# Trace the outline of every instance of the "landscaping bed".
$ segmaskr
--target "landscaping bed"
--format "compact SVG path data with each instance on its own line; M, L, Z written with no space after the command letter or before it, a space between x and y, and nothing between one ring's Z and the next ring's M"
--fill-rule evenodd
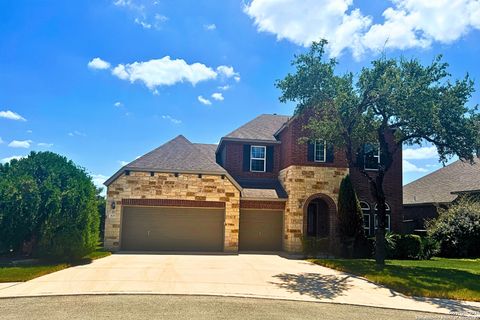
M364 277L372 282L383 285L387 287L407 295L475 301L480 301L480 259L455 259L433 258L430 260L387 260L385 267L380 267L376 265L374 260L368 259L310 259L311 262L327 267Z
M111 255L111 252L99 249L77 261L48 262L32 259L25 260L13 259L8 260L3 258L0 265L0 282L21 282L30 280L41 276L77 265L90 263L91 261Z

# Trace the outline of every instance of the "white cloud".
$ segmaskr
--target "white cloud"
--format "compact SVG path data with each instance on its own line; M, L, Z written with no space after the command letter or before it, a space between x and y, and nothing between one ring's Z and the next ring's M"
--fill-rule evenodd
M91 177L94 184L97 188L104 188L104 187L103 183L109 178L107 176L100 174L91 174Z
M416 165L406 160L403 160L402 164L403 166L403 172L428 172L428 170L424 168L417 167Z
M33 140L12 140L8 145L9 147L16 148L30 148L32 141Z
M162 115L162 119L168 120L174 124L178 124L182 123L182 121L174 118L169 115Z
M163 23L169 19L167 17L157 12L153 14L152 11L157 10L153 7L159 3L156 1L149 3L145 1L122 0L118 0L113 2L114 5L118 7L122 7L128 10L132 14L134 23L140 26L145 29L155 29L160 30Z
M329 46L333 56L337 55L346 48L359 43L361 35L371 23L371 18L363 16L359 10L349 10L352 4L353 0L305 0L301 1L291 0L253 0L244 7L244 12L253 19L258 31L271 33L275 34L278 40L286 39L299 45L308 46L314 41L318 41L322 38L327 38L330 42Z
M224 91L228 90L230 87L229 85L225 85L223 86L218 86L217 88Z
M218 66L216 70L217 70L218 74L219 74L227 78L235 77L239 77L239 73L237 71L236 73L234 69L232 66L220 65L222 66Z
M145 21L138 19L140 18L135 18L134 22L139 25L140 25L145 29L151 29L152 25L149 23Z
M212 104L210 100L207 99L200 95L200 96L197 97L198 101L203 104L206 105L210 105Z
M10 156L12 157L7 157L0 160L0 163L4 164L11 161L12 160L19 160L26 157L27 156Z
M12 111L8 110L6 111L0 111L0 118L4 118L12 120L21 121L26 121L26 119L17 113L16 113Z
M117 0L113 2L115 6L128 6L132 5L132 1L130 0Z
M210 31L214 30L216 29L216 25L214 24L206 24L205 26L204 24L204 29Z
M173 85L180 82L190 82L193 86L199 82L216 78L217 74L214 70L201 63L197 63L189 64L182 59L176 59L172 60L168 55L160 59L154 59L144 62L136 62L129 64L120 64L113 69L112 73L119 78L123 80L128 80L132 83L137 81L141 81L152 91L159 86L165 86Z
M223 94L221 93L214 93L210 96L214 99L218 101L223 101L224 99Z
M37 144L37 146L45 148L49 148L53 146L53 143L47 143L41 142Z
M403 150L403 159L413 160L420 159L428 159L437 158L438 156L437 148L434 146L431 146L427 147L422 147L414 149L412 148L408 148Z
M33 133L33 132L34 131L30 130L25 131L30 134Z
M95 58L88 62L88 67L92 69L96 69L100 70L109 69L111 65L110 64L110 63L98 57Z
M0 136L0 144L3 144L4 142Z
M86 135L85 133L75 130L76 131L70 132L67 134L72 137L75 136L81 136L85 137Z
M122 167L128 164L129 162L121 160L118 161L118 162Z
M348 49L352 51L354 57L358 58L368 51L378 52L384 48L400 49L415 48L428 48L433 42L450 43L459 39L473 29L480 29L480 0L390 0L391 4L384 10L381 21L374 23L372 16L363 15L359 8L354 7L354 0L252 0L244 6L245 13L253 19L258 31L275 34L278 40L286 39L301 46L309 46L312 41L317 41L323 38L329 40L329 52L331 56L339 56L343 51Z
M122 107L123 105L123 103L119 101L118 101L114 103L114 106L117 107Z
M234 79L237 83L238 82L241 80L240 76L235 76Z

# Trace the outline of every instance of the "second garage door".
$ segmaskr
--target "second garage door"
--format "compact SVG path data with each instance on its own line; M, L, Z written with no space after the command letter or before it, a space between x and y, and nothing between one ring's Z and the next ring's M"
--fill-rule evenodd
M239 242L239 249L246 251L278 251L282 250L283 211L257 210L241 210L240 215Z
M186 208L158 207L129 207L127 206L123 208L121 246L122 250L137 251L223 251L224 217L224 209Z

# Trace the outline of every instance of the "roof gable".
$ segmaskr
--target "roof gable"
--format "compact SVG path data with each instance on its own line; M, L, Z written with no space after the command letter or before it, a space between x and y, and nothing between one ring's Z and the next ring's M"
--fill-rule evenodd
M223 173L226 171L215 162L215 151L216 145L200 144L195 144L191 142L182 135L180 135L175 138L126 165L124 169L151 170L185 171L200 172Z
M274 135L289 119L289 116L272 114L262 114L233 131L222 138L225 139L231 139L252 140L273 141L277 141Z

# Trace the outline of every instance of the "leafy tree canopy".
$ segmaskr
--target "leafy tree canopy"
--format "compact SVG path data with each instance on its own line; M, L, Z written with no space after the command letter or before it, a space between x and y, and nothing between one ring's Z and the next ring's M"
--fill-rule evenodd
M386 210L383 180L393 162L393 156L404 144L411 145L428 142L436 146L439 154L439 160L444 163L453 156L458 156L461 160L473 162L475 154L480 148L480 117L478 113L478 106L468 106L468 102L474 90L474 85L468 74L462 79L451 81L447 65L439 55L430 65L424 66L416 59L388 58L384 55L378 59L372 61L370 66L364 67L357 76L352 73L336 74L337 60L324 58L327 40L312 43L309 52L296 56L292 63L296 70L294 74L289 73L284 79L276 82L276 86L282 91L280 102L294 101L297 105L296 114L306 115L309 120L305 127L307 139L325 139L344 149L350 168L359 168L368 180L372 194L376 201L378 210L378 226L376 236L376 262L383 265L385 257L385 238ZM358 159L363 147L367 142L379 145L381 163L375 173L368 172L359 166ZM387 134L393 134L393 142L387 138Z
M9 249L19 253L26 242L30 244L32 253L53 258L77 258L83 256L96 247L98 239L99 216L97 205L96 190L91 179L84 170L62 156L49 152L32 152L28 157L20 160L14 160L0 167L0 249Z

